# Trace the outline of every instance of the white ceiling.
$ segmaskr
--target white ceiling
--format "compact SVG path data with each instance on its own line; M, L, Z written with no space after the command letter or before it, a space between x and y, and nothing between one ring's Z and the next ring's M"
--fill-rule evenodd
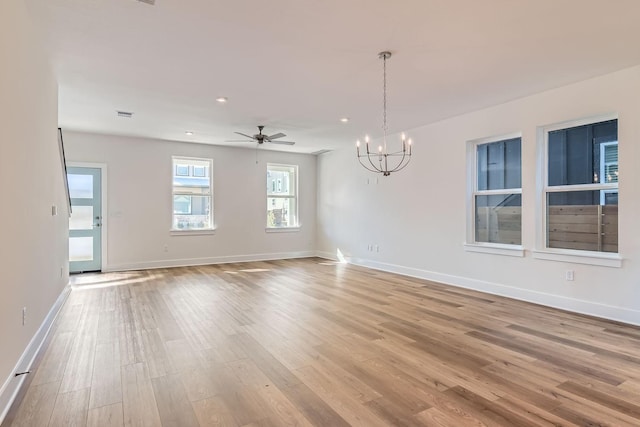
M382 65L376 54L384 49L394 52L388 63L388 111L390 132L408 129L640 63L640 0L258 0L156 0L154 7L134 0L26 0L37 25L43 32L60 85L59 121L64 129L219 144L238 137L233 131L254 134L259 123L267 126L264 133L282 132L298 143L293 147L275 146L270 148L306 152L349 146L366 133L381 135ZM116 118L116 109L134 112L133 119ZM225 95L230 101L223 105L214 100ZM351 119L346 125L338 120L345 116ZM234 143L238 146L253 147L252 143Z

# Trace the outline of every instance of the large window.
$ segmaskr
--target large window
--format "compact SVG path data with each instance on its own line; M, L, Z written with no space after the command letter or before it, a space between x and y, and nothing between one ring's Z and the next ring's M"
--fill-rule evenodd
M298 220L297 179L298 166L290 165L267 164L267 169L267 228L290 228L299 226Z
M208 159L173 157L172 168L172 199L173 205L172 228L176 230L197 230L212 229L213 220L212 215L212 183L211 178L212 160Z
M546 148L547 170L543 195L545 214L545 234L546 248L618 253L618 150L617 119L595 123L591 123L572 127L550 128L546 129Z
M488 141L484 140L472 142L470 147L472 156L470 158L474 181L471 196L472 227L471 234L473 243L486 244L521 245L521 145L521 137Z

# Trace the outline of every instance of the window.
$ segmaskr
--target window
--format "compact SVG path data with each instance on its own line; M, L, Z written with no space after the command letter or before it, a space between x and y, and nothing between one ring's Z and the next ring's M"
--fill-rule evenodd
M212 229L212 197L211 192L212 184L211 180L212 160L208 159L187 158L173 157L172 197L173 201L172 230L201 230Z
M522 240L521 235L521 138L517 136L498 140L484 140L472 141L469 145L469 159L472 183L470 194L470 218L468 242L484 245L488 244L499 245L521 245Z
M617 119L595 123L590 123L572 127L550 128L545 129L547 167L543 192L543 203L545 214L545 236L546 248L618 253L618 152Z
M297 210L298 206L297 195L297 182L298 166L269 164L267 166L267 228L290 228L299 226Z

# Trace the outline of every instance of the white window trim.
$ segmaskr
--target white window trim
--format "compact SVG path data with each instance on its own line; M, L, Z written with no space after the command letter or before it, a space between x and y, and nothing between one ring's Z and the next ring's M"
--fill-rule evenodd
M205 158L175 155L171 157L172 172L170 176L171 200L170 199L171 221L171 225L169 231L171 235L196 235L215 234L214 207L213 168L213 158ZM173 179L173 175L175 172L175 166L174 164L176 160L195 161L205 161L209 162L209 166L210 210L210 227L199 229L181 229L173 228L173 197L176 195L187 195L191 196L192 194L178 192L174 192ZM189 167L189 171L193 168Z
M553 131L618 119L618 113L609 113L587 118L566 121L538 127L537 132L537 144L536 151L537 155L536 196L536 241L535 248L532 252L533 258L546 260L621 268L623 258L617 253L578 250L555 248L547 248L546 243L547 217L547 192L618 189L618 183L610 184L592 184L548 186L548 134Z
M269 227L268 224L265 228L265 232L295 232L300 231L301 227L299 204L299 166L293 164L267 163L267 173L272 168L276 168L280 167L285 168L295 168L294 195L280 195L276 194L270 195L268 191L266 191L266 201L270 198L293 199L295 200L296 212L296 223L297 224L285 227ZM278 186L277 182L275 186ZM268 220L264 221L268 223ZM281 188L282 183L280 183Z
M467 141L467 196L466 217L467 227L466 240L463 244L464 250L468 252L475 252L508 256L523 257L525 252L523 245L516 245L485 242L475 242L475 196L480 195L522 194L522 188L514 189L487 190L477 191L477 148L479 145L511 139L523 137L521 132L512 133L495 136L476 139Z

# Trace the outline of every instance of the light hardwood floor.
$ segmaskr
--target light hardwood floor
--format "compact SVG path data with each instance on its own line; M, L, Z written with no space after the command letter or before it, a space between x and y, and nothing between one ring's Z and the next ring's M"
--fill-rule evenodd
M640 328L396 275L312 258L306 259L75 276L73 290L56 323L48 346L29 382L28 389L5 422L6 426L332 426L536 426L585 425L640 426Z

